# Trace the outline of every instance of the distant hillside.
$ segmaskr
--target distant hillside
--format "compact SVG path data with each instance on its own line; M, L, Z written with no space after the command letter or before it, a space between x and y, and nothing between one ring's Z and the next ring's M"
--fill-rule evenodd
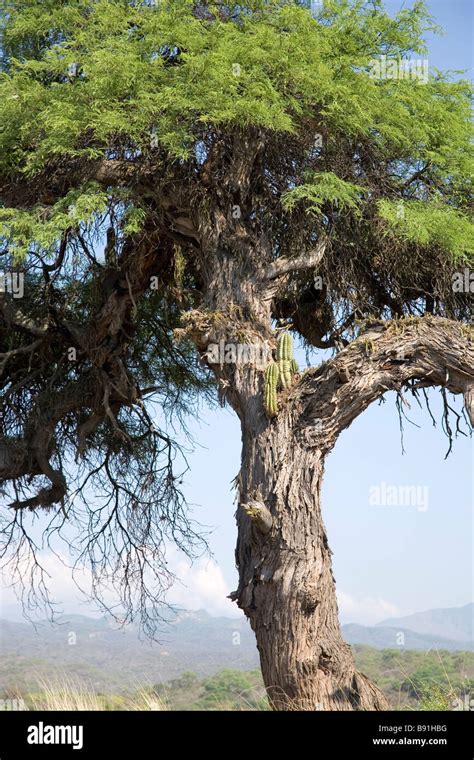
M397 628L397 630L409 630L420 634L445 638L464 643L473 641L474 619L474 602L461 607L429 610L400 618L393 618L381 622L379 626L384 627Z
M58 671L67 671L87 680L97 689L110 688L119 690L140 682L160 683L174 678L190 669L200 676L208 676L225 667L251 671L258 666L258 657L254 637L245 619L214 618L204 611L194 612L181 612L172 616L168 625L164 627L159 644L145 640L140 640L138 626L131 625L121 630L104 618L95 619L80 615L70 615L64 623L52 627L46 623L37 626L36 632L30 623L11 622L0 620L0 688L4 688L11 679L12 669L21 671L27 681L35 672L40 678Z
M472 641L456 641L438 636L417 633L400 624L395 627L382 626L366 627L354 624L350 624L342 627L343 636L346 641L353 645L357 644L370 646L379 649L394 649L417 650L441 649L452 651L461 650L470 651L474 649ZM403 640L399 635L403 633Z
M31 624L0 620L0 690L11 688L31 689L31 684L58 674L66 673L86 681L97 690L120 692L139 683L159 684L176 678L186 671L192 671L202 678L211 676L223 669L252 670L260 666L254 637L246 620L211 616L203 610L196 612L178 612L170 615L169 624L163 628L160 645L139 638L138 626L132 625L119 631L104 618L96 619L80 615L71 615L61 624L53 627L45 623L37 626L36 631ZM410 631L405 621L417 620L417 615L398 621L389 621L391 625L367 627L356 625L343 625L343 636L350 644L371 646L377 649L414 650L426 651L432 648L450 650L473 650L472 642L435 635ZM441 616L437 610L432 613L440 625ZM406 636L402 647L399 634L402 630ZM463 629L460 623L456 630L460 633ZM451 615L450 620L457 619L455 615ZM422 613L421 618L431 613ZM464 620L465 613L458 620Z

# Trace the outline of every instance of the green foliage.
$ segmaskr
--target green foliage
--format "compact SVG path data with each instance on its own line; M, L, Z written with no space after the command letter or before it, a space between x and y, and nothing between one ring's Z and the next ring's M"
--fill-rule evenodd
M251 703L255 703L255 694L251 694L255 687L255 674L251 674L236 670L229 669L225 669L207 680L204 686L206 694L202 701L202 705L207 705L214 708L218 705L229 704L242 704L246 699ZM261 700L260 694L257 701Z
M10 253L14 259L23 259L32 248L37 252L46 256L54 252L57 242L67 230L77 227L82 222L86 224L97 221L106 210L108 205L108 195L96 185L92 184L79 190L72 190L52 206L48 207L37 204L30 210L25 210L0 207L0 237L8 240Z
M455 691L449 687L443 687L436 685L429 685L420 688L420 697L416 708L422 711L447 711L452 710L454 701L459 698Z
M378 650L367 646L355 645L353 648L357 667L379 686L385 693L393 709L403 710L410 709L422 709L449 710L453 709L454 700L462 699L464 694L472 695L474 691L474 656L473 652L423 651L396 649Z
M364 191L364 187L342 180L332 172L322 172L311 175L308 182L293 189L284 194L282 200L283 206L290 211L298 204L303 202L308 213L319 214L324 204L330 203L340 208L350 208L355 209L361 203Z
M268 710L268 704L259 671L245 671L227 668L206 679L200 679L194 674L185 674L185 679L181 676L173 681L154 687L154 691L160 699L164 698L170 705L171 709L219 711L220 710Z
M396 202L383 199L379 203L379 210L381 218L387 222L390 229L405 240L416 243L421 246L438 245L455 257L474 256L474 223L470 221L466 214L435 202L417 201Z
M186 671L177 678L172 680L173 688L179 689L188 690L194 687L199 683L199 679L196 673L190 671Z
M157 1L151 4L112 0L21 0L5 2L3 71L0 75L0 175L12 176L20 172L32 178L54 160L87 161L115 155L131 161L150 152L152 140L172 160L191 161L205 135L215 130L260 129L276 134L304 135L308 119L317 115L324 138L320 171L309 173L302 184L290 177L281 204L288 211L301 204L318 216L327 204L367 214L374 199L384 199L376 205L393 237L427 246L435 242L451 255L472 254L472 230L466 206L474 177L470 119L470 87L466 81L455 82L435 71L424 86L411 79L376 79L371 76L372 62L382 55L397 60L425 52L423 33L436 27L421 1L391 17L379 2L327 0L315 19L301 3L280 0L250 1L225 13L220 3L209 2L206 13L197 14L193 0ZM68 224L89 220L92 211L100 212L104 200L90 198L90 188L80 185L74 200L77 211L70 220L64 208L55 208L44 224L38 209L11 211L3 220L2 235L11 235L15 252L21 256L30 243L47 250ZM416 187L404 222L394 218L393 203L406 195L403 185L370 188L362 172L338 165L338 146L349 141L372 152L378 163L402 175L425 165L430 169L429 197L418 197ZM136 230L144 219L137 208L129 213L126 230Z
M286 7L274 2L263 5L258 20L252 14L242 14L239 24L229 24L215 18L213 23L204 23L193 15L193 1L181 0L172 4L161 2L149 6L115 0L85 2L11 3L13 13L5 31L6 46L20 52L31 36L39 36L44 29L52 43L33 58L20 55L12 56L0 86L4 101L2 155L7 160L9 146L15 146L18 161L31 170L39 168L54 154L73 156L100 156L104 148L120 134L143 149L149 146L151 128L159 143L177 158L186 158L195 144L195 123L254 125L280 130L292 130L291 107L300 111L296 96L309 85L301 77L300 64L290 53L294 42L291 35L281 36L282 28L288 23L297 30L299 20L303 25L300 43L310 32L310 20L304 10ZM179 47L181 65L167 66L162 51L166 45L170 50ZM80 136L93 134L95 146L80 146ZM19 146L15 124L20 127L24 145ZM80 72L72 77L67 74L71 64ZM28 144L34 133L36 145L33 153ZM308 75L310 59L308 50L304 75ZM274 56L275 49L284 46L277 61ZM235 75L235 65L241 66L239 76ZM314 71L310 80L317 83Z
M405 679L402 683L401 688L413 696L421 697L428 693L433 688L440 688L446 680L446 672L442 660L437 662L429 662L420 666Z

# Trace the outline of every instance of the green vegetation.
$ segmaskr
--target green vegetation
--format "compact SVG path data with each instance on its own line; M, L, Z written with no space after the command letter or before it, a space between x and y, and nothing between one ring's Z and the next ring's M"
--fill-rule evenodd
M444 650L418 651L395 649L378 650L370 647L357 645L353 647L357 667L379 686L383 690L393 709L429 709L446 710L453 709L452 705L454 700L466 694L474 694L474 653L461 651L451 652Z
M165 684L155 686L153 690L159 700L168 704L170 709L181 710L204 710L208 711L225 710L264 710L269 709L261 676L259 670L249 671L243 671L231 669L225 669L209 678L200 680L195 673L189 672Z
M259 128L292 137L317 110L323 115L328 154L335 150L339 136L370 143L379 160L432 173L429 198L408 202L405 220L397 217L392 194L403 189L406 176L377 204L362 174L358 184L331 170L333 164L305 174L305 181L282 195L287 210L301 204L309 213L319 215L324 205L361 210L371 205L388 234L426 246L441 244L446 253L461 257L472 252L472 227L466 199L472 173L472 153L469 149L469 86L467 81L452 82L447 75L432 71L423 87L408 79L373 78L375 53L389 51L389 60L396 63L405 51L425 55L424 33L437 29L422 1L391 18L379 2L327 0L315 20L299 2L248 0L245 13L234 7L233 24L217 3L208 3L207 16L200 17L192 0L135 4L119 0L80 0L71 4L52 0L48 3L10 2L4 26L3 65L0 80L0 175L20 172L27 178L35 177L55 160L65 159L77 165L103 158L109 148L126 150L134 158L150 151L150 135L156 148L173 160L189 161L204 130ZM27 208L5 207L0 214L0 234L8 237L12 254L24 257L33 243L47 255L66 231L103 213L110 199L96 181L87 179L70 188L48 209L47 218L40 202ZM129 189L121 189L115 200L126 209L126 231L133 232L142 226L146 215L142 205Z
M125 689L122 693L103 694L93 689L92 682L77 676L73 679L50 681L46 677L39 682L38 688L26 687L24 678L20 680L24 688L4 690L0 697L23 698L28 709L125 710L160 710L209 711L268 710L268 704L259 670L246 671L228 668L204 679L190 670L164 683ZM470 652L379 650L364 646L354 646L357 667L383 690L394 710L443 710L466 709L470 696L474 694L474 654Z

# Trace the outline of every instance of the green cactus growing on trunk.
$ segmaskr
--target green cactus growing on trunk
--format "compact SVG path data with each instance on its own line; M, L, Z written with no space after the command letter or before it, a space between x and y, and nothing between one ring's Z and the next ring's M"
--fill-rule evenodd
M292 386L293 377L298 371L298 366L293 356L293 341L289 333L283 333L279 338L277 343L276 362L272 362L267 368L265 376L264 403L265 409L269 417L274 417L278 411L278 398L277 393L278 389L286 389Z
M277 361L291 361L293 358L293 340L290 334L285 332L281 334L278 340L277 345L277 356L276 354Z
M291 366L291 362L287 360L280 360L278 363L279 377L279 381L280 385L283 389L290 388L292 381Z
M279 377L279 372L278 365L273 361L266 369L265 379L264 402L266 411L269 417L272 417L276 415L278 411L277 386Z

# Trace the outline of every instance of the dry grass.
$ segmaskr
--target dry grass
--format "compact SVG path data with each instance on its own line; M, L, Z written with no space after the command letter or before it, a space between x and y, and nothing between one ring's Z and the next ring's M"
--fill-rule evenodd
M164 711L168 709L167 704L145 689L140 690L130 697L110 697L98 694L91 688L87 687L84 683L67 677L50 681L39 681L40 691L36 694L30 695L31 710L58 711L107 711L112 710L135 711Z

